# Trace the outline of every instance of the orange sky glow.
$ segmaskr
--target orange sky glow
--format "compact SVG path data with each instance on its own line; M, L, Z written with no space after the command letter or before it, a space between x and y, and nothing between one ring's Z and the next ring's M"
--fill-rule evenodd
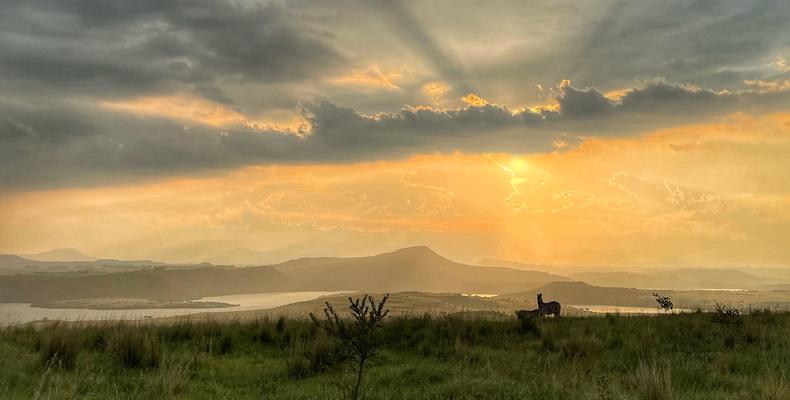
M728 115L716 122L657 131L639 138L591 139L572 150L534 155L453 153L419 155L400 160L328 165L283 165L246 167L201 177L163 179L139 184L27 192L0 197L5 250L34 251L56 246L76 247L101 256L195 260L207 255L206 243L264 250L303 243L318 251L332 253L337 240L348 240L344 248L350 254L367 254L404 245L425 243L449 255L468 261L483 256L551 264L638 265L725 265L737 263L779 265L790 260L790 252L778 242L790 233L790 180L782 171L790 170L790 114L782 113L756 117L743 114Z

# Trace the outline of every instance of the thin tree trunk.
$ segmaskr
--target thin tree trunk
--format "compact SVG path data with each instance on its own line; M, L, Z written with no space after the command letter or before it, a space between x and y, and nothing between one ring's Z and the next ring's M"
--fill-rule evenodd
M359 367L357 373L357 378L355 386L353 391L352 398L353 400L357 400L359 395L359 388L360 388L363 376L363 369L365 361L364 357L360 361Z

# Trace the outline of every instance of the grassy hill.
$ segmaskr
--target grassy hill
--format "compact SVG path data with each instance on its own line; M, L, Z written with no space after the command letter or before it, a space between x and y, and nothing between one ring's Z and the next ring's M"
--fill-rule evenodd
M388 317L376 332L382 346L377 356L366 364L364 391L366 399L531 399L554 400L579 399L689 399L700 400L745 399L783 400L790 398L790 370L786 367L790 354L790 314L766 313L746 315L739 326L723 327L713 322L709 313L653 316L546 319L537 321L535 330L525 331L511 315L470 313L441 316ZM0 398L5 400L38 399L181 399L343 399L336 383L350 380L338 356L337 343L306 319L273 318L243 321L212 322L52 324L40 329L25 327L0 329Z

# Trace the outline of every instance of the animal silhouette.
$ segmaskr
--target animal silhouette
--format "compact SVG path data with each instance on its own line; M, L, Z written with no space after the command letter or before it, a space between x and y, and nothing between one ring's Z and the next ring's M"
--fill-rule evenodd
M545 304L542 297L542 293L538 293L537 296L538 310L541 316L554 315L555 317L559 317L561 313L561 304L556 301L551 301Z
M521 309L523 310L517 310L515 313L517 317L518 320L522 321L536 317L540 315L540 314L539 310L535 309L536 310L525 310Z

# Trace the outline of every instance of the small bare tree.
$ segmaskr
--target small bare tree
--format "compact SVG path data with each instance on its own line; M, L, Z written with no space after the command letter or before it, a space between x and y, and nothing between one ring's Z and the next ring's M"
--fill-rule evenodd
M376 329L389 312L383 308L390 294L385 294L381 301L376 303L373 297L366 294L362 297L354 299L348 297L351 318L342 318L329 302L325 302L324 318L320 319L312 313L309 314L312 321L330 335L339 339L343 347L353 358L356 377L354 384L349 388L350 399L355 400L360 399L360 390L363 378L364 367L367 360L374 356L380 344L376 336Z
M673 304L670 298L666 296L660 295L658 293L654 293L653 296L655 297L655 301L659 304L659 309L661 309L666 312L669 312L673 310Z

